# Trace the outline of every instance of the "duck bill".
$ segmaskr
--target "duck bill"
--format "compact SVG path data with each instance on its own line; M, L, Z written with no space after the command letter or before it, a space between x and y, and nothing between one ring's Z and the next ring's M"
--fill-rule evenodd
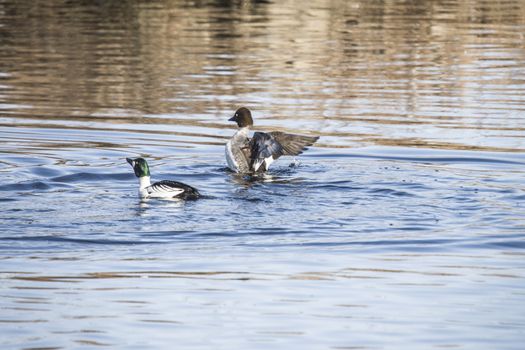
M133 168L134 166L134 160L130 158L126 158L126 160Z
M228 121L232 121L236 122L237 120L235 116L231 117L233 118L228 119Z

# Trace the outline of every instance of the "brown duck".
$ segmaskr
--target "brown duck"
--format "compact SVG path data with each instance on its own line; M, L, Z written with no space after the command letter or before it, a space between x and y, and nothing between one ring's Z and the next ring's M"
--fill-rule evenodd
M239 128L232 138L227 142L225 151L228 167L233 171L239 173L259 173L267 171L271 163L275 160L284 155L297 156L307 149L306 147L312 145L318 140L319 136L308 136L286 133L277 131L265 133L266 132L255 132L251 138L249 136L250 129L253 125L253 121L250 110L241 106L229 120L236 122Z

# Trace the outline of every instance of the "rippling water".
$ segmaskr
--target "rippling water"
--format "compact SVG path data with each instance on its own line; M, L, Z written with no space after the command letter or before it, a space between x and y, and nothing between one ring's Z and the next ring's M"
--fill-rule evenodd
M525 340L525 5L522 1L200 1L0 1L0 297L0 345L1 349L132 348L266 349L270 347L306 349L521 349ZM319 142L296 160L281 158L267 177L254 181L227 172L222 146L235 129L227 120L241 104L252 108L258 130L276 130L321 136ZM206 197L198 201L138 201L137 182L124 158L141 155L149 160L154 180L175 179L198 187Z

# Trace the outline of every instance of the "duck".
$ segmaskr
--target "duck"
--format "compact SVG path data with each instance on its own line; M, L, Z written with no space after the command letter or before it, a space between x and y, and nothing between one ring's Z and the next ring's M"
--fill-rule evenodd
M230 140L226 143L225 152L228 168L234 172L244 174L265 173L273 162L282 156L296 156L302 153L320 138L317 136L309 136L285 133L279 131L267 132L255 132L251 138L249 136L253 121L251 111L245 107L240 107L228 121L232 121L237 123L238 129Z
M150 198L161 198L196 199L200 197L198 190L193 187L177 181L165 180L151 184L150 179L150 170L147 161L143 158L126 158L126 160L133 168L135 174L139 181L139 197L143 199Z

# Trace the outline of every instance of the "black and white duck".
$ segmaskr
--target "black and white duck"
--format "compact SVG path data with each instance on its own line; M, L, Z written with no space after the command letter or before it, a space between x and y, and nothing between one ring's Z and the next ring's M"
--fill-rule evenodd
M135 174L139 181L139 196L142 198L165 198L196 199L200 197L198 190L190 186L180 182L168 180L159 181L151 184L150 179L150 170L147 161L143 158L126 158L127 162L132 166Z

